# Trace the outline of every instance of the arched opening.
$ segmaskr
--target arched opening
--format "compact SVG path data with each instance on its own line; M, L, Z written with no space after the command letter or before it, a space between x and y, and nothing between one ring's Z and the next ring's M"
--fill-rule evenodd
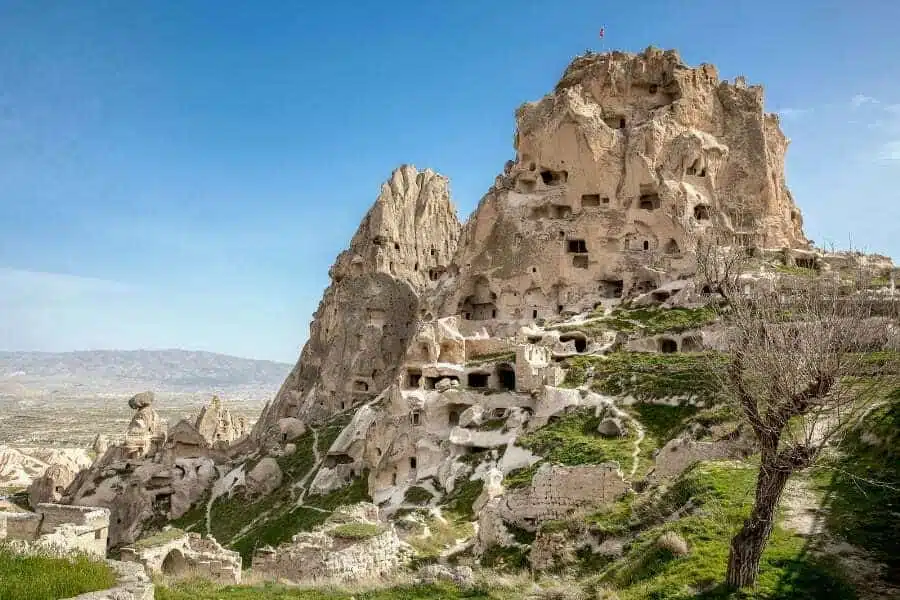
M694 218L697 220L710 220L709 206L705 204L699 204L694 207Z
M515 374L515 368L507 363L497 365L496 369L497 377L501 388L510 391L515 390L516 383Z
M484 388L488 386L488 381L489 375L486 373L476 373L475 372L467 374L467 383L468 387L473 388Z
M668 338L661 338L659 341L659 351L662 353L676 353L678 350L678 346L676 341L672 339Z
M181 551L176 549L173 549L167 554L162 563L161 571L165 575L176 577L186 574L189 570L190 566L187 560Z
M665 246L664 249L665 254L671 255L675 255L680 254L680 249L677 243L674 239L670 239Z
M574 341L575 345L576 351L580 353L585 352L587 348L587 339L585 335L579 332L574 332L572 333L567 333L560 336L560 342L566 343L564 342Z
M643 250L645 251L649 250L650 246L650 244L648 240L644 240L642 246Z

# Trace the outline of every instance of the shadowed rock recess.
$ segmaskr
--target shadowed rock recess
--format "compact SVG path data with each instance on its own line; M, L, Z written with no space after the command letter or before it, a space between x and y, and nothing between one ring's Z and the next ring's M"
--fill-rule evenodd
M238 579L241 558L261 578L294 581L324 579L347 581L386 576L415 558L418 564L455 562L461 571L431 568L455 581L470 565L544 567L613 564L630 547L629 532L690 516L702 500L672 501L688 485L698 499L725 480L709 461L724 459L744 482L742 461L755 450L705 373L722 344L722 326L708 304L713 293L697 281L697 243L710 238L745 247L754 264L746 283L808 273L840 275L846 269L866 269L880 286L874 293L893 293L896 270L888 257L822 252L812 247L784 178L785 139L775 115L764 112L762 87L720 80L713 65L685 66L676 52L649 49L637 55L618 52L577 57L551 93L516 110L515 154L464 225L457 218L446 177L405 164L393 172L336 262L298 362L249 433L241 419L224 414L217 400L193 424L185 420L166 432L154 415L151 395L134 399L136 414L125 443L109 449L62 494L64 501L110 507L110 547L134 544L169 521L180 529L159 542L173 547L190 539L214 549L230 580ZM686 556L685 542L672 533L666 539L673 555ZM125 554L162 557L164 552L137 549Z

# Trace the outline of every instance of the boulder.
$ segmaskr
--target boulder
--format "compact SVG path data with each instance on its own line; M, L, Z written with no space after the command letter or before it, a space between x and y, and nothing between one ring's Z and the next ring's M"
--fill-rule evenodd
M600 423L597 428L598 433L606 437L624 437L627 433L627 428L622 420L616 417L605 417Z

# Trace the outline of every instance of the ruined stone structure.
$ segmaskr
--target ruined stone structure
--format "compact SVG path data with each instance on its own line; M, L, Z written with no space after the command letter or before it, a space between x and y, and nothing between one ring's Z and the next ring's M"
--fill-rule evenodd
M167 536L164 531L161 543L152 543L152 538L144 542L139 546L128 546L121 548L121 561L140 563L151 576L162 575L172 579L197 577L225 585L230 584L239 584L241 580L241 556L236 552L225 549L211 536L204 537L196 533L187 533L176 537Z
M99 557L105 557L110 520L110 513L106 508L73 506L54 504L37 504L34 512L0 512L0 539L20 540L61 551L77 550Z
M392 525L378 522L378 507L365 503L343 509L331 517L327 523L315 531L296 535L290 543L281 545L277 549L269 548L258 550L253 559L254 572L268 578L295 582L322 581L351 582L389 576L404 560L405 549ZM362 535L346 528L349 525L367 525L373 528L371 534Z

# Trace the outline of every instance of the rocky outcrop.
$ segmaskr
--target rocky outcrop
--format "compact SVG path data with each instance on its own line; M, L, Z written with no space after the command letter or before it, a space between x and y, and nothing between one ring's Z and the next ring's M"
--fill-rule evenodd
M582 311L626 295L637 295L695 272L694 241L712 233L724 234L749 245L772 248L807 247L799 211L785 185L783 167L787 141L778 126L778 117L764 112L762 87L720 81L713 65L688 68L675 52L650 49L637 55L618 52L581 56L571 63L554 92L539 101L522 105L517 112L516 154L466 225L451 270L460 273L446 282L441 314L460 314L495 331L501 322L538 320Z
M34 503L52 501L57 487L64 487L69 484L74 474L91 464L91 460L86 451L79 448L45 448L33 447L15 448L0 444L0 488L18 488L34 486Z
M249 428L247 420L243 415L234 414L224 406L218 396L214 396L208 404L202 408L195 422L194 426L209 446L226 445L237 441L249 434Z
M305 422L314 422L372 399L394 380L408 342L415 332L416 320L425 315L420 314L420 296L446 269L456 249L460 226L450 199L447 179L429 170L420 172L408 165L397 169L386 183L352 239L349 249L340 254L330 271L332 281L325 293L311 325L309 339L296 366L271 404L263 412L255 428L256 438L279 436L278 421L285 418L299 418Z

